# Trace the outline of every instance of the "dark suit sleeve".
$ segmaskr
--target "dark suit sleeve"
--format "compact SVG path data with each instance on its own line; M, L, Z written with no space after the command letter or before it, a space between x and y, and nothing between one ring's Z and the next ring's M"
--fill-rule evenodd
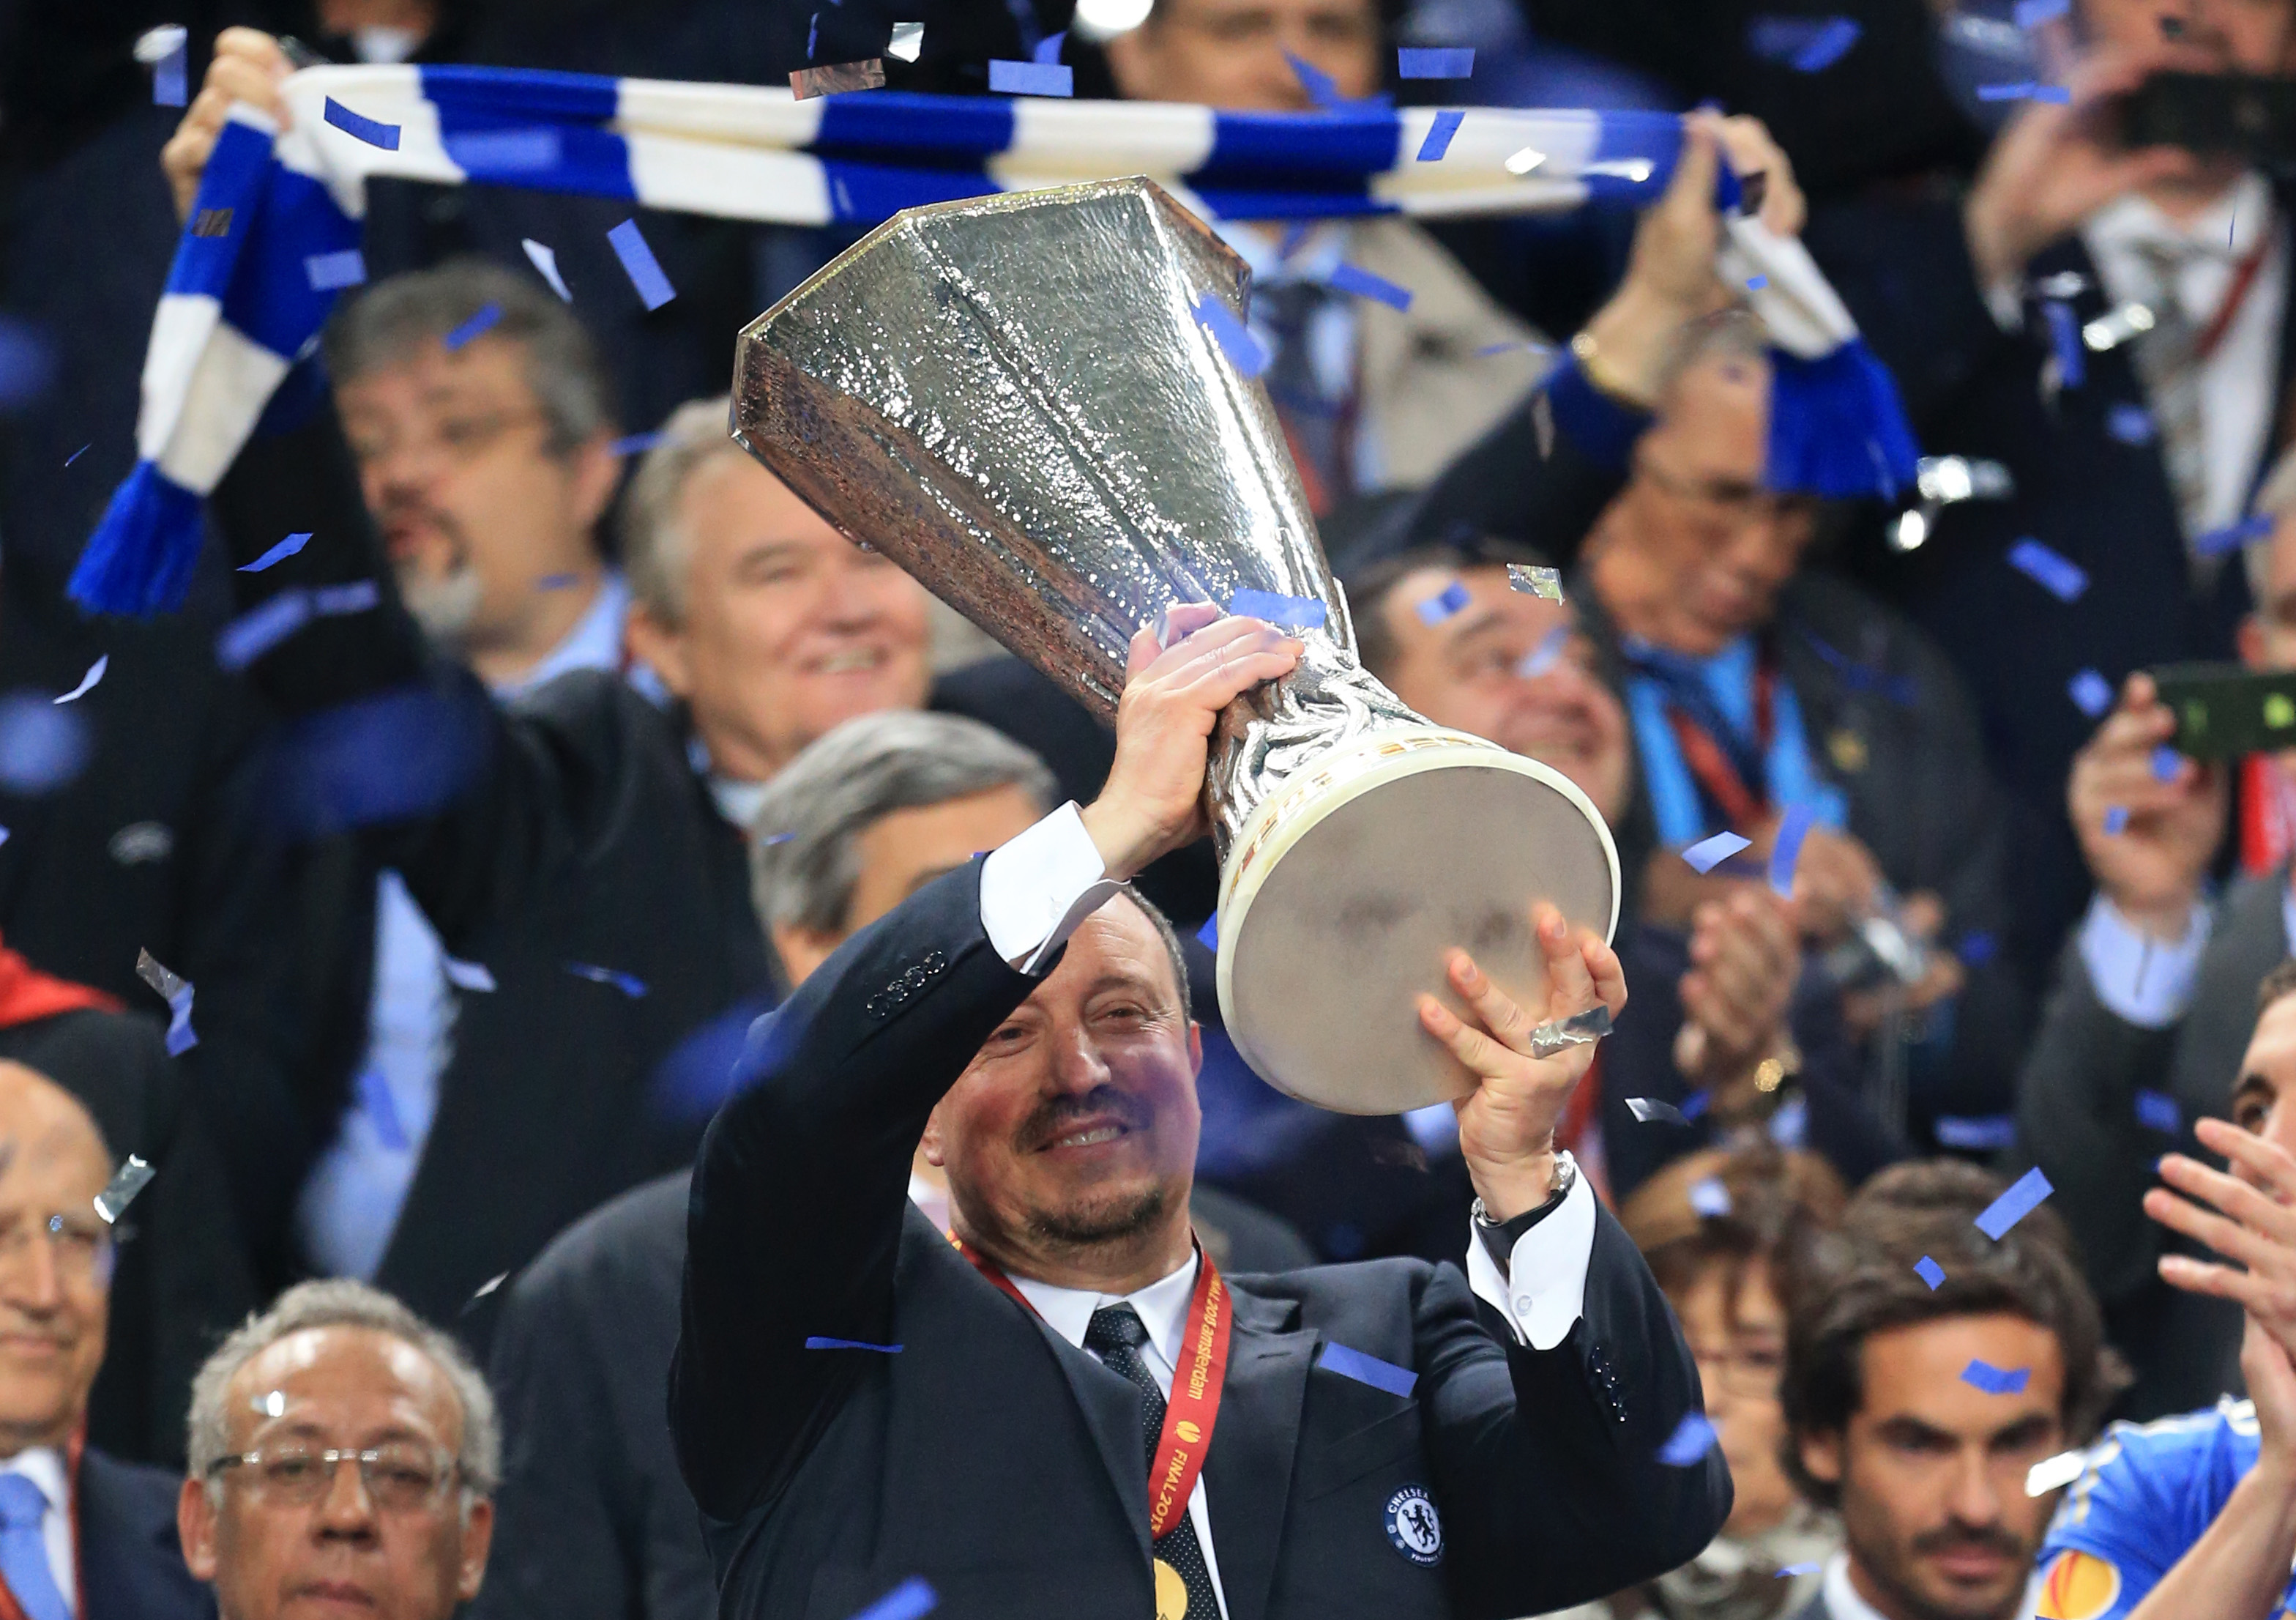
M1583 539L1625 483L1626 453L1650 419L1608 401L1581 380L1574 366L1566 366L1554 380L1535 391L1448 467L1428 489L1407 528L1410 544L1445 543L1463 532L1532 544L1566 572L1572 566ZM1374 559L1362 556L1350 561L1357 568ZM1552 433L1541 432L1542 412Z
M988 1036L1037 983L1007 966L992 948L980 919L980 860L934 882L847 942L785 1004L753 1029L737 1092L710 1124L693 1182L680 1341L671 1373L670 1414L681 1468L702 1511L724 1522L741 1517L783 1486L861 1373L858 1357L807 1352L809 1336L885 1344L893 1324L893 1279L911 1159L928 1115Z
M1718 1533L1732 1505L1732 1484L1718 1446L1686 1468L1662 1463L1657 1455L1686 1414L1702 1410L1697 1371L1669 1308L1634 1246L1608 1212L1598 1208L1581 1317L1561 1343L1547 1352L1524 1347L1494 1310L1473 1296L1456 1268L1437 1268L1418 1304L1419 1397L1452 1550L1447 1556L1459 1614L1495 1619L1554 1610L1622 1590L1688 1561ZM1503 1364L1489 1353L1494 1341L1505 1348Z
M2090 983L2076 938L2064 947L2038 1032L2022 1069L2018 1098L2019 1139L2054 1187L2052 1203L2074 1230L2093 1289L2109 1307L2152 1286L2163 1229L2144 1215L2140 1204L2162 1143L2138 1121L2134 1094L2142 1087L2166 1090L2178 1031L2144 1029L2119 1017L2100 1002Z

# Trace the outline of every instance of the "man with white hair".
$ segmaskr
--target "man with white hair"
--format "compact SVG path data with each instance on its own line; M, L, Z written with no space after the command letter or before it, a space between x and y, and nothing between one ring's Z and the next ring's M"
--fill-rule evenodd
M501 1439L487 1383L450 1336L427 1325L393 1297L351 1279L302 1283L226 1339L195 1377L189 1424L189 1473L178 1496L177 1522L185 1560L199 1577L213 1583L223 1620L277 1620L289 1615L365 1610L396 1620L445 1620L481 1586L491 1536Z
M2286 754L2245 761L2242 826L2258 858L2218 901L2207 893L2226 834L2232 774L2223 762L2201 763L2169 751L2176 720L2144 672L2126 680L2120 702L2076 758L2068 790L2069 816L2097 891L2059 966L2057 984L2020 1082L2021 1137L2056 1188L2057 1203L2074 1229L2116 1340L2139 1369L2133 1415L2148 1417L2200 1408L2237 1384L2242 1315L2221 1302L2169 1289L2156 1275L2157 1259L2183 1246L2142 1216L2138 1203L2165 1148L2195 1152L2190 1122L2218 1109L2256 1022L2254 1000L2263 977L2296 950L2296 897L2284 833L2276 845L2261 835L2277 816L2296 760ZM2241 659L2251 670L2296 670L2296 451L2286 452L2265 482L2255 509L2273 520L2269 534L2248 546L2245 560L2255 607L2236 631Z

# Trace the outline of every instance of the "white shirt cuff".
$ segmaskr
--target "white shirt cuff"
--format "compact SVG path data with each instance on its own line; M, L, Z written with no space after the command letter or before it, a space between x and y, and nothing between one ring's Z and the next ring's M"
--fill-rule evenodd
M1468 1276L1472 1291L1506 1319L1521 1341L1536 1350L1549 1350L1560 1344L1583 1312L1584 1292L1595 1224L1596 1205L1589 1179L1581 1172L1559 1207L1533 1226L1513 1247L1507 1273L1504 1276L1471 1225L1467 1257ZM1567 1152L1558 1155L1558 1163L1575 1163Z
M993 947L1004 960L1023 973L1036 974L1045 959L1062 946L1083 920L1120 889L1120 884L1106 876L1103 861L1082 824L1076 803L1070 802L986 857L980 888L980 920Z
M2150 937L2132 925L2103 893L2095 894L2079 931L2079 949L2092 988L2101 1003L2119 1018L2143 1028L2163 1029L2183 1018L2194 998L2195 983L2213 924L2209 907L2196 903L2185 939L2172 942Z

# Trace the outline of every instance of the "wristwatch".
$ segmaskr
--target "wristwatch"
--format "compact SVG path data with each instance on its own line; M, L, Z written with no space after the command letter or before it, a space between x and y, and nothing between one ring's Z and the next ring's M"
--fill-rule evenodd
M1472 1229L1487 1251L1503 1269L1510 1265L1513 1246L1534 1226L1560 1205L1575 1185L1578 1174L1575 1163L1569 1156L1557 1155L1554 1187L1544 1203L1505 1221L1492 1220L1482 1199L1477 1196L1471 1208Z

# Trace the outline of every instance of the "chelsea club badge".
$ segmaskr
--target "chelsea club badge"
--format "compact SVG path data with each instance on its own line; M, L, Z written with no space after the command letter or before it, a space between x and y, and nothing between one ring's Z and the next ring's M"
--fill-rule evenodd
M1429 1567L1439 1563L1442 1551L1442 1533L1438 1509L1424 1489L1414 1485L1398 1490L1387 1503L1383 1513L1387 1535L1397 1550L1415 1564Z

